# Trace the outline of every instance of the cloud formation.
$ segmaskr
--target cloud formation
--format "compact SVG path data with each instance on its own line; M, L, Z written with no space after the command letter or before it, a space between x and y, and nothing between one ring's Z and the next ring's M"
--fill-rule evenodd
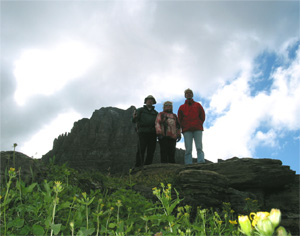
M127 108L131 105L140 106L146 95L153 94L159 103L170 99L176 102L183 101L183 90L189 87L205 101L208 117L204 144L207 156L212 160L231 157L232 153L243 156L252 155L258 145L276 146L278 135L286 131L299 129L299 51L292 57L289 53L299 47L299 2L265 1L212 1L68 1L22 1L12 2L6 1L1 4L1 150L9 150L16 141L21 149L28 150L29 140L41 140L48 145L38 151L40 156L51 149L52 142L63 130L55 121L60 120L60 124L72 123L82 117L90 117L93 111L101 107L112 106ZM254 94L252 83L256 84L263 72L257 68L261 62L255 60L264 53L274 55L279 64L266 76L269 81L268 86L260 89L254 85ZM48 135L46 129L51 123L54 132ZM268 127L263 130L259 129L263 125ZM31 141L31 146L38 141ZM219 143L215 149L214 143Z

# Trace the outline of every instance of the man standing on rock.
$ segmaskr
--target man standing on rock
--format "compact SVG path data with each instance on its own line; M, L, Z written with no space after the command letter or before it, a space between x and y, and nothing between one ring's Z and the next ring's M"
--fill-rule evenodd
M182 132L184 136L185 148L186 148L185 155L185 164L192 164L192 153L193 141L194 139L197 151L197 163L205 163L203 148L202 144L202 140L203 124L205 120L205 113L203 108L201 104L193 100L193 92L191 89L187 89L184 91L186 100L184 104L179 107L178 114L179 122L182 129Z
M138 139L138 149L136 155L136 162L135 166L138 167L145 165L149 165L152 164L154 154L156 146L156 139L157 139L156 135L155 122L158 112L155 110L153 105L157 103L155 99L151 94L145 98L143 107L139 108L133 113L133 117L132 122L137 124ZM144 164L144 155L147 148L147 154L146 159Z

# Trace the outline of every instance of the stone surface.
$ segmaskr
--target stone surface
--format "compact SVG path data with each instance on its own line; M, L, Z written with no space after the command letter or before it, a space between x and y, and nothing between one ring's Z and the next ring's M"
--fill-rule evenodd
M188 168L192 168L190 169L208 170L214 171L218 173L226 176L230 181L230 187L232 187L241 190L255 188L262 188L266 191L270 189L278 188L279 189L283 187L287 184L293 181L295 175L295 171L290 170L290 166L283 166L281 160L267 159L240 158L235 157L224 161L220 161L217 163L213 163L205 165L193 165Z
M168 165L158 164L145 167L143 170L134 170L132 175L141 178L154 178L165 173L169 176L173 176L176 189L180 190L180 196L183 200L183 204L207 208L211 207L222 208L222 202L230 202L233 209L241 214L248 214L246 199L256 200L258 209L264 211L269 211L273 208L281 209L282 215L282 225L288 229L294 235L300 235L299 222L299 176L287 166L283 166L280 160L266 159L240 158L235 157L228 160L215 163L198 164L188 165ZM140 192L147 197L151 196L152 188L140 188L140 186L135 186L135 190Z
M130 121L135 107L132 106L126 110L110 107L102 108L98 110L95 110L90 119L86 118L80 120L74 123L74 125L70 133L61 135L56 139L54 140L53 149L43 156L42 160L46 162L54 156L57 163L63 163L67 162L70 167L77 169L82 169L87 170L91 169L98 170L102 172L119 173L128 173L129 169L134 167L138 140L137 134L135 130L135 124ZM183 163L184 150L180 149L177 149L176 154L176 163ZM158 143L156 150L153 163L160 163L159 147Z
M145 181L147 185L139 183L132 188L148 198L156 201L156 199L152 192L152 187L158 186L161 180L168 182L172 182L173 186L178 190L183 205L187 204L194 207L199 206L203 208L208 208L213 207L222 209L222 202L230 202L233 209L240 214L250 214L245 210L246 204L245 199L249 198L258 201L259 210L265 211L269 211L273 208L277 208L281 210L282 214L282 221L281 225L287 228L294 235L299 235L300 231L299 226L299 175L296 174L286 166L281 166L279 161L268 159L257 159L247 158L247 162L242 158L233 158L226 161L217 163L197 164L190 165L176 164L154 164L140 168L136 168L131 172L132 178ZM16 170L21 166L22 174L22 179L27 179L30 184L31 180L31 168L37 177L46 170L45 163L39 159L35 160L21 153L16 152ZM242 166L246 163L254 172L254 166L259 166L259 170L266 170L258 175L264 181L255 181L248 176L255 176L249 172L245 173L245 169L241 168L234 171L235 178L232 178L232 174L229 170L234 167L233 163L237 166ZM1 175L4 174L5 168L12 167L12 152L1 152ZM280 187L273 183L272 174L277 173L281 173L282 179L279 183ZM85 183L85 184L93 188L92 184ZM42 181L42 175L38 178ZM238 185L235 179L239 179ZM273 172L268 170L273 169Z

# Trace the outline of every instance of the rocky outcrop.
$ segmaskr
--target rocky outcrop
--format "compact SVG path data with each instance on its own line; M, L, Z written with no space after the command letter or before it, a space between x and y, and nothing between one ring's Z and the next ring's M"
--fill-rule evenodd
M294 235L300 235L299 222L299 176L287 166L283 166L280 160L266 159L240 158L234 158L216 163L196 164L191 165L175 164L155 164L132 170L131 177L134 180L142 180L132 188L150 199L157 200L152 192L152 187L156 186L162 180L171 184L178 190L183 205L187 204L194 207L199 206L206 208L214 207L216 209L221 209L223 202L229 202L234 210L240 214L250 214L249 210L254 211L253 206L249 207L246 198L256 202L257 210L269 211L273 208L277 208L281 210L282 214L282 225ZM39 159L32 159L21 153L16 152L15 163L16 170L21 168L22 178L25 182L30 183L33 181L43 181L43 176L47 170L45 163ZM1 152L1 169L2 183L6 168L13 167L13 152ZM89 184L90 187L94 185Z
M22 176L22 180L27 183L31 183L37 179L41 179L43 178L42 174L46 169L44 165L41 161L40 159L35 159L31 158L24 154L19 152L8 151L4 152L2 151L0 155L0 179L2 184L5 180L5 175L9 168L14 168L19 171Z
M46 162L55 156L56 163L60 164L67 163L71 168L86 170L95 170L103 172L118 173L128 173L129 169L134 167L138 140L137 134L135 130L135 124L130 121L135 107L132 106L126 110L110 107L95 110L90 119L86 118L76 121L70 133L64 134L55 139L53 145L53 149L43 156L42 160ZM175 158L177 163L183 163L184 150L177 149ZM159 145L157 145L153 163L160 163Z
M281 210L283 215L282 224L295 235L300 235L299 224L299 176L287 166L283 166L281 160L265 159L241 158L235 157L225 161L220 160L216 163L185 165L156 164L156 165L147 166L142 170L134 170L133 176L149 178L153 178L153 176L162 175L167 172L169 176L173 176L174 180L174 186L180 193L181 198L184 199L183 204L207 208L212 207L221 209L223 202L229 202L234 210L242 214L249 214L247 207L249 208L249 200L257 202L258 210L269 211L273 208L277 208ZM151 192L151 187L148 189L143 188L139 189L139 186L135 186L135 190L140 192L146 196L151 194L146 191Z

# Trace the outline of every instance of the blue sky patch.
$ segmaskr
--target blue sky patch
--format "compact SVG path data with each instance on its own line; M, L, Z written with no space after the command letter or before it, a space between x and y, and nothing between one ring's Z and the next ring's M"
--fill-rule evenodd
M300 137L299 131L289 131L282 137L276 137L276 143L278 143L279 144L274 147L272 147L264 145L260 145L256 146L255 151L253 157L256 158L265 158L278 159L282 161L283 165L287 165L291 167L291 169L295 171L296 171L298 175L300 170L299 155L299 135Z
M254 70L254 74L258 75L254 77L253 77L251 81L249 83L251 96L256 96L258 93L263 92L267 94L269 94L271 90L272 82L271 73L279 66L278 59L275 53L270 53L266 51L265 51L256 58L254 62L256 66Z

